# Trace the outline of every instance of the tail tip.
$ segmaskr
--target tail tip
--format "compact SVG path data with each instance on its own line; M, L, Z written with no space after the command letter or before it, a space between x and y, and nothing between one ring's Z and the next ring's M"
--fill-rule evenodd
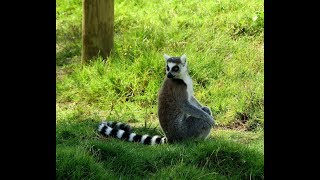
M161 140L161 144L166 144L168 141L166 137L162 137Z

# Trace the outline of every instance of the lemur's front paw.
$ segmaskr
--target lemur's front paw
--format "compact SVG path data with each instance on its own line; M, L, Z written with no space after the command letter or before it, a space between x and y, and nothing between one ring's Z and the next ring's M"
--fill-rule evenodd
M211 108L209 108L205 106L204 105L201 109L210 115L212 115L212 113L210 109Z

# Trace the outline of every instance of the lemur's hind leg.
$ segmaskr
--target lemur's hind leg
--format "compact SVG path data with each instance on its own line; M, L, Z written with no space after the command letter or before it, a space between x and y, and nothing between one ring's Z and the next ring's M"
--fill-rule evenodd
M187 131L186 136L189 137L198 138L202 139L206 139L208 136L213 126L214 125L210 122L205 122L208 120L192 117L194 116L190 116L185 120L186 122L186 129L187 127L186 133Z

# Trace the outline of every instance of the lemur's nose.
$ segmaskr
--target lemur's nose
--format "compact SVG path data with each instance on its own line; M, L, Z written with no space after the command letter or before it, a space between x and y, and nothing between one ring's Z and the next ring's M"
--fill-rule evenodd
M171 73L170 71L167 75L168 78L173 78L174 77Z

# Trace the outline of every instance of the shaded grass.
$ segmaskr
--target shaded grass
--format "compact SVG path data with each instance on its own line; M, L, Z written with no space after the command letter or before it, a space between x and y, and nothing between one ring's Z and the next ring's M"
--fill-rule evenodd
M56 173L56 179L102 179L106 178L111 179L116 179L116 176L111 172L104 168L101 163L96 162L92 155L87 152L84 148L77 146L75 147L57 146L57 150L56 156L57 160Z
M230 130L223 130L215 129L210 138L204 141L192 142L194 141L186 141L181 143L158 146L148 146L140 144L127 142L112 138L104 138L91 128L97 126L97 122L90 120L78 123L70 124L67 126L59 126L57 130L57 164L57 175L58 179L71 178L84 178L89 179L104 178L139 179L143 178L160 179L166 178L181 179L187 178L204 179L263 179L263 134L259 133L237 132Z

